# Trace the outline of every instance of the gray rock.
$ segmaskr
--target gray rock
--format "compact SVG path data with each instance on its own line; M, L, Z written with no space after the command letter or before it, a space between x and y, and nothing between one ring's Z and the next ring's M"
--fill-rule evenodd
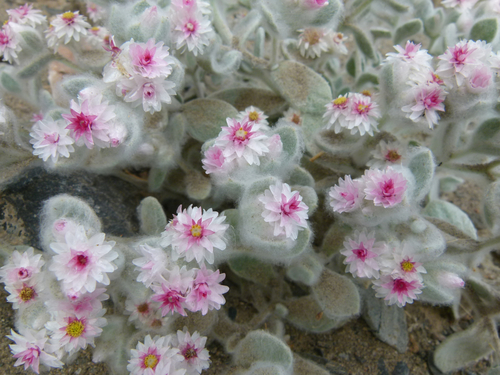
M389 373L386 367L383 357L380 357L377 364L378 370L378 375L389 375Z
M398 362L395 367L392 373L392 375L409 375L410 373L408 366L403 362Z

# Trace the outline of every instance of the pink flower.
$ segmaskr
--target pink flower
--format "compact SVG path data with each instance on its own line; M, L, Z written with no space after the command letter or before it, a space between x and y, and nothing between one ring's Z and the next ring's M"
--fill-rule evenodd
M341 178L339 178L339 184L332 187L329 192L329 195L331 199L330 204L334 212L344 213L345 212L350 212L360 207L362 201L364 197L361 190L361 181L358 179L352 180L350 176L346 174L345 181Z
M143 111L152 113L161 111L161 103L171 104L171 96L175 95L175 83L165 79L162 77L151 79L145 78L141 76L135 76L130 79L122 80L117 87L121 88L125 102L132 102L135 107L142 103Z
M11 21L22 25L27 24L31 25L32 27L36 27L37 24L42 24L46 20L45 16L41 14L41 11L36 9L32 9L33 5L31 4L26 4L14 9L7 10L9 17L9 21Z
M201 311L202 315L206 315L208 311L213 309L220 310L221 305L225 304L225 300L222 294L226 293L230 288L219 283L225 279L225 274L220 274L218 269L216 272L206 269L205 265L202 265L202 268L197 271L196 277L192 285L191 290L186 300L190 310L194 312Z
M440 285L446 288L452 289L463 288L465 284L464 280L454 273L446 271L441 271L436 274L436 279Z
M387 53L386 61L391 62L402 61L411 64L412 68L419 70L423 68L430 68L430 61L432 60L432 56L427 53L427 50L420 50L421 45L420 43L416 45L411 41L407 41L405 49L398 45L394 46L398 53Z
M15 331L11 330L11 335L7 335L8 338L16 343L9 345L13 355L17 360L14 366L24 365L25 372L30 367L35 373L39 374L39 364L54 368L61 368L64 364L60 361L52 354L55 348L53 346L46 343L48 339L46 335L45 329L38 331L28 329L24 331L24 336L17 334Z
M308 8L314 9L318 9L322 7L326 6L330 3L326 0L301 0L303 5L304 5Z
M225 158L223 154L223 150L217 146L213 146L209 148L204 153L205 157L202 161L203 167L207 174L225 172L223 167L225 162Z
M409 112L406 116L416 123L424 116L430 128L433 128L433 125L438 123L440 117L437 113L437 111L445 111L445 106L441 103L445 100L446 94L442 87L433 83L432 85L418 86L414 90L415 104L410 104L402 107L402 112Z
M108 36L103 39L103 47L106 51L111 52L112 56L112 59L115 60L121 52L122 50L118 47L116 45L114 41L114 36Z
M185 266L181 268L176 266L171 271L168 280L161 281L161 285L152 285L151 288L155 293L151 299L153 301L159 302L161 304L162 312L162 316L166 316L170 311L173 315L175 311L183 316L187 315L184 309L186 306L186 297L193 282L192 272L187 270Z
M136 270L141 271L137 278L137 282L142 282L148 288L152 283L161 279L162 272L166 270L168 259L167 255L163 249L152 247L148 245L140 245L138 251L144 257L133 259L132 263L137 266Z
M0 281L9 286L28 281L41 272L41 267L45 264L41 254L34 255L34 249L30 247L29 249L22 254L17 251L13 252L11 257L7 263L0 269Z
M371 101L371 97L356 93L351 98L351 108L350 112L346 117L347 129L351 130L351 134L355 134L359 131L361 136L367 133L373 136L373 130L378 131L377 126L378 122L374 119L381 117L377 104Z
M62 310L76 314L86 314L84 315L94 314L98 312L102 309L102 304L101 302L109 299L109 295L105 294L106 290L105 288L97 288L94 292L90 293L82 292L83 293L77 292L78 293L72 292L66 295L67 299L63 301L58 303L59 306L58 311Z
M12 309L23 309L31 305L36 301L39 300L39 294L44 288L43 284L35 279L27 280L27 281L9 285L5 285L5 290L10 294L7 298L7 301L13 304Z
M69 158L71 152L75 152L73 145L74 141L69 135L69 131L64 120L54 121L50 116L43 120L37 121L32 127L30 135L31 137L30 142L33 146L33 154L46 161L50 158L53 163L57 162L60 156Z
M264 206L264 210L262 214L264 221L269 223L274 226L274 236L278 236L285 234L286 238L297 239L299 229L307 228L308 210L308 206L304 203L298 191L291 191L289 184L278 182L274 185L271 185L258 199Z
M374 284L373 288L376 290L376 297L383 298L389 306L395 304L402 308L406 303L411 303L417 298L417 294L420 294L423 287L422 283L416 279L408 281L403 278L394 278L389 275L382 275L380 279L372 281Z
M54 34L60 42L64 37L64 44L70 43L71 38L78 42L80 39L80 35L87 35L87 29L91 27L89 23L86 22L86 17L80 15L78 11L74 12L69 11L62 14L57 15L55 19L51 22L50 26L52 26Z
M42 111L38 112L40 113L34 113L30 121L34 123L35 123L44 119L44 115Z
M346 94L345 96L341 95L336 99L326 105L325 106L327 110L323 116L323 119L327 121L326 129L330 129L335 124L335 133L340 133L343 128L347 128L349 124L346 119L351 111L351 101L349 97L350 94Z
M103 19L106 14L106 11L100 6L92 2L88 1L86 7L87 12L90 18L93 22L96 22L102 19Z
M180 257L185 257L188 262L194 259L200 264L205 260L212 265L214 261L213 249L216 248L223 251L226 247L225 233L229 225L223 223L226 217L211 210L203 210L199 207L194 207L190 205L187 210L179 211L173 224L166 228L171 234L171 242L173 250L172 255L173 260L177 260Z
M362 178L365 188L364 187L365 199L372 200L375 206L384 206L384 208L392 207L400 203L403 199L406 189L407 181L401 173L397 172L391 168L386 168L386 171L376 170L367 170Z
M347 257L346 258L343 263L348 265L346 270L355 276L379 279L379 269L380 269L377 258L384 252L387 250L384 242L375 242L375 232L367 233L365 229L360 233L354 233L354 237L358 239L356 240L349 238L343 243L345 250L339 252Z
M14 62L19 63L17 53L21 51L22 49L19 43L20 40L18 35L13 29L9 23L4 24L0 30L0 52L3 57L3 61L7 61L12 64Z
M490 85L492 77L489 70L486 66L482 66L476 69L472 74L469 80L469 84L473 92L478 92L483 91Z
M176 369L177 364L181 362L183 358L179 353L179 349L171 347L170 343L171 337L167 336L160 337L156 336L152 339L150 335L145 336L144 344L139 341L135 349L131 349L131 358L127 366L127 370L133 375L181 375L184 373Z
M171 31L173 40L176 45L176 49L182 52L186 49L195 55L202 54L205 47L209 45L211 35L213 31L210 20L202 15L204 14L199 10L191 8L179 8L171 7Z
M76 230L78 226L74 221L64 218L60 218L54 222L52 229L52 234L54 235L56 243L57 242L64 242L66 233L72 231L76 231Z
M394 278L399 277L408 280L418 279L422 283L422 278L421 274L427 272L421 263L415 260L414 249L406 242L401 243L403 244L398 243L394 246L391 246L390 251L385 254L380 261L381 268L381 272L391 275Z
M168 47L163 47L163 41L156 44L154 39L149 39L146 44L142 43L132 43L129 48L129 52L134 71L145 78L149 78L166 77L170 75L172 71L172 66L176 62L169 56Z
M207 338L199 335L199 334L196 330L191 336L185 327L183 331L178 330L176 337L174 335L174 342L183 357L182 361L179 365L179 367L187 370L187 374L200 374L205 369L209 368L210 364L209 357L209 353L205 346Z

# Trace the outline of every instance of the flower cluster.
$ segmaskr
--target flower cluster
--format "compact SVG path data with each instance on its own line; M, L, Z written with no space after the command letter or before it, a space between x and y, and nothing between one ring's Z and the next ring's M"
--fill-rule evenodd
M306 58L313 59L320 57L322 53L328 53L347 54L347 49L343 43L348 39L343 33L327 29L317 28L304 28L297 31L301 33L298 37L297 47L299 50L301 55Z

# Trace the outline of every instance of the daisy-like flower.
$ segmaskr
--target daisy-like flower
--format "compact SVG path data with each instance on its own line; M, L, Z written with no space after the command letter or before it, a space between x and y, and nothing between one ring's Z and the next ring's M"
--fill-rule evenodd
M366 164L372 169L383 169L389 166L397 164L401 165L406 159L406 151L400 142L393 142L387 143L383 140L377 145L375 150L371 152L373 158Z
M185 372L176 369L177 364L181 362L183 358L179 353L179 349L171 346L171 336L156 336L152 339L149 334L145 338L144 343L138 342L136 349L131 349L131 358L127 366L127 370L133 375L181 375Z
M204 156L205 156L202 160L203 168L207 174L214 173L218 173L225 172L226 168L223 168L225 162L225 158L223 154L223 150L216 146L212 146L205 151Z
M58 242L64 242L65 240L65 236L67 232L73 232L77 230L78 224L71 220L66 218L60 218L54 222L52 229L52 232L57 243Z
M47 344L48 337L46 335L46 330L44 329L38 331L27 329L23 332L25 335L21 335L12 330L11 331L11 335L7 335L8 338L16 343L9 345L13 355L17 360L14 366L24 365L25 372L29 367L37 374L39 374L39 365L55 368L61 368L64 364L52 354L55 348L51 345Z
M171 270L168 279L161 282L161 285L152 285L151 288L155 293L150 300L158 302L161 304L162 316L166 316L170 311L173 315L175 311L183 316L187 315L184 309L187 307L186 302L186 297L190 288L191 288L193 281L192 270L188 271L184 265L181 269L176 265L173 270Z
M414 103L404 106L401 108L403 112L407 112L406 116L416 123L425 117L430 129L432 129L434 124L437 124L440 117L437 111L446 111L443 103L447 94L442 87L436 84L431 85L419 86L414 88Z
M98 312L102 309L102 301L109 300L109 295L105 294L106 290L105 288L97 288L94 292L90 293L82 292L71 292L66 295L67 299L61 302L58 302L59 307L58 311L67 311L76 314L94 314ZM50 305L46 303L47 307Z
M432 56L427 53L427 50L420 50L421 44L415 44L411 41L407 41L405 48L404 48L399 45L394 46L394 48L398 53L391 52L386 54L386 61L391 63L393 62L402 61L410 64L413 69L419 70L423 68L430 68L430 61L432 60Z
M348 128L348 123L345 118L350 114L351 110L351 105L350 94L344 95L346 96L340 95L330 103L325 106L327 110L323 116L323 119L326 120L326 129L330 129L335 124L335 133L340 133L343 128Z
M196 331L191 335L185 327L183 331L178 330L176 336L173 341L175 345L179 350L183 358L182 362L178 366L187 370L186 375L191 375L200 374L205 369L209 368L210 363L209 358L209 352L205 347L207 338L201 335Z
M0 30L0 53L3 57L3 61L7 61L12 64L13 62L19 63L17 53L21 51L22 49L19 43L20 41L19 35L14 31L9 22L4 24Z
M293 109L295 108L290 107L288 110L283 113L283 117L287 120L299 126L302 125L303 119L303 117L300 111Z
M143 110L152 114L155 112L161 111L161 102L171 104L171 96L175 95L175 83L172 82L161 77L153 79L148 79L141 76L135 76L131 79L127 80L122 80L119 85L124 95L124 102L132 102L134 106L139 106L142 102Z
M87 0L86 9L88 14L90 18L93 22L96 22L102 19L103 19L106 14L106 11L100 6L92 2L88 1Z
M62 283L65 290L75 293L85 290L92 293L96 288L96 283L101 283L105 285L109 285L110 281L107 273L113 272L117 267L112 261L119 257L117 252L111 250L116 243L113 241L105 242L105 233L97 234L88 239L83 226L79 225L75 232L68 232L65 237L65 243L51 243L50 247L57 255L53 256L52 263L49 268Z
M348 52L347 47L343 44L349 39L343 33L339 32L331 32L327 33L327 41L329 45L329 48L335 52L346 55Z
M464 280L454 273L446 271L441 271L436 274L436 279L440 285L446 288L452 289L463 288L465 284Z
M422 293L423 284L419 280L415 279L409 281L403 278L394 278L389 275L382 275L379 280L373 280L373 287L376 291L376 297L384 299L388 305L396 304L400 307L404 307L406 303L411 303L418 298L417 295Z
M57 318L46 323L45 326L51 333L51 339L57 343L71 354L81 349L85 349L89 345L94 346L94 339L102 334L102 329L107 323L106 319L101 317L105 314L105 308L91 314L85 313L72 313L65 311L61 311L57 313Z
M60 41L64 38L64 44L69 43L73 38L75 41L79 41L81 35L87 35L87 29L92 26L86 22L86 17L80 15L78 11L74 12L69 11L62 14L57 15L56 17L50 24L54 29L54 33Z
M41 272L41 267L45 264L41 254L34 255L34 249L31 247L21 254L17 251L13 252L11 257L7 263L0 269L0 281L9 286L14 284L28 281Z
M186 49L197 57L198 53L203 54L205 47L209 45L211 35L213 32L212 26L210 20L202 15L204 14L198 10L183 9L172 7L171 26L172 39L176 45L176 49L182 52Z
M418 279L422 283L422 278L421 274L426 272L425 268L422 265L422 263L416 261L413 249L405 241L401 244L396 244L395 246L391 246L391 251L387 252L380 260L381 270L384 274L389 274L394 278L398 277L408 280Z
M96 145L100 147L105 147L109 146L109 138L108 134L109 130L112 125L116 115L114 111L114 106L110 106L107 101L103 101L103 96L99 93L95 93L94 90L86 89L79 93L78 98L78 104L72 99L70 103L70 114L63 114L62 117L66 120L67 124L66 129L70 129L71 133L75 140L77 145L81 145L85 144L90 150Z
M171 232L171 242L173 250L172 255L173 260L177 260L180 257L185 257L188 262L194 259L200 264L205 260L212 265L214 261L213 248L221 250L226 248L225 237L225 233L229 225L223 223L226 217L215 212L211 208L203 211L201 207L194 207L190 205L187 210L178 211L175 221L168 230Z
M22 25L27 24L31 25L32 27L36 27L36 25L41 24L45 22L46 18L45 16L41 14L41 11L36 9L32 9L33 5L31 4L26 4L14 9L7 10L9 17L9 21L11 21Z
M14 309L23 309L31 305L38 300L39 294L43 289L43 284L34 280L29 280L27 281L5 286L5 290L11 294L7 297L7 301L13 304L12 307Z
M321 56L321 53L328 51L329 47L328 43L327 38L328 33L324 30L319 28L307 28L298 30L301 33L298 38L297 48L299 49L300 53L304 57L313 59Z
M230 288L219 283L225 279L225 274L220 274L219 270L215 271L207 270L204 264L201 269L198 270L190 291L186 301L190 310L194 312L201 311L202 315L206 315L208 311L213 309L220 310L221 305L225 304L225 300L222 294L226 293Z
M178 9L182 9L190 11L195 11L197 8L202 14L207 15L211 13L211 8L209 3L205 1L201 0L172 0L171 4L172 6Z
M32 127L30 143L33 144L33 154L46 161L50 158L53 163L57 162L60 156L69 158L71 152L75 152L73 145L74 141L69 135L69 129L66 128L66 123L62 119L55 121L49 116L46 119L38 121Z
M400 173L391 168L386 168L386 170L367 170L362 178L364 186L365 199L372 200L375 206L382 206L385 208L392 207L400 203L403 199L407 186L407 182L404 176Z
M269 223L274 226L274 236L278 236L285 234L286 237L296 241L298 235L298 231L307 227L308 211L309 207L304 203L298 191L291 191L289 184L278 182L274 185L272 185L257 199L265 206L262 215L264 221Z
M148 288L153 282L161 280L161 275L164 270L165 272L168 262L168 257L163 249L152 247L148 245L139 245L138 252L143 256L135 259L131 262L136 266L137 266L136 271L140 271L136 281L141 282Z
M55 28L54 26L50 24L48 28L43 32L46 34L45 37L47 42L47 46L52 49L53 49L54 53L56 53L61 41L58 37L56 33Z
M342 213L345 212L350 212L360 207L362 201L364 197L362 190L361 180L358 179L352 180L350 176L346 175L344 180L339 177L339 184L332 187L329 192L330 199L330 205L333 209L334 212Z
M249 122L240 122L235 119L227 118L226 121L229 127L222 127L221 131L218 136L214 144L223 150L223 155L228 163L229 162L238 158L244 158L248 164L252 165L253 164L260 165L260 161L259 157L269 152L269 149L265 143L265 141L268 137L263 133L255 129L253 123Z
M148 40L146 44L142 43L132 43L129 48L129 53L132 65L135 72L145 78L149 78L166 77L170 75L172 71L172 66L176 63L169 55L169 51L168 47L164 47L162 42L155 44L155 40L153 38Z
M265 115L264 112L257 108L252 106L251 106L242 111L238 114L237 119L239 122L243 123L247 122L252 123L254 130L262 129L269 130L267 119L269 117Z
M381 242L375 242L375 232L368 233L364 230L360 233L354 232L354 240L349 237L343 243L345 250L340 252L345 256L344 264L348 265L346 271L350 272L354 276L379 279L379 268L378 257L386 251L385 243Z
M351 96L349 94L349 98L351 102L350 112L346 117L347 129L351 130L351 134L355 134L359 131L360 135L362 136L367 133L373 136L373 130L378 131L377 127L378 121L375 119L381 117L377 104L372 101L370 96L363 95L363 94L356 93Z
M128 298L125 303L125 313L130 315L128 321L132 322L137 320L142 323L146 323L155 315L155 311L157 310L153 304L149 299L149 298L145 300L143 299L135 301Z

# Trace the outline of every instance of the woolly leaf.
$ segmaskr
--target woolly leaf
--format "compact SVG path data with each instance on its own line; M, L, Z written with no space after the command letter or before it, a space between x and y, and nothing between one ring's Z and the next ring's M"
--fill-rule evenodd
M425 19L424 24L424 29L426 34L434 38L435 37L439 36L443 27L444 22L445 18L444 11L442 8L438 8L431 17Z
M187 130L190 135L198 141L203 142L216 137L220 132L222 127L227 125L226 118L234 118L237 116L238 112L233 106L221 100L213 99L195 99L183 105L182 110L187 122Z
M31 31L21 31L20 34L29 47L30 47L35 50L40 50L40 47L44 45L44 44L38 35L38 33Z
M4 88L8 91L13 93L17 93L21 91L21 89L18 83L15 79L12 78L12 76L2 71L0 81L3 87Z
M383 2L384 3L391 7L394 10L398 12L403 12L401 13L408 11L409 7L409 6L402 4L395 0L382 0Z
M164 167L153 167L149 170L148 179L148 190L152 192L155 192L160 190L166 178L168 173L168 169Z
M431 186L432 180L434 175L435 165L432 153L429 149L423 148L422 147L422 151L416 154L411 160L408 166L415 178L415 187L413 191L413 199L418 202L425 197L429 190Z
M310 173L306 170L300 166L296 166L292 171L292 172L287 182L291 185L298 185L314 187L315 183L314 179Z
M254 363L251 368L247 371L240 374L242 375L288 375L289 373L284 367L279 365L267 362L259 361Z
M244 255L231 258L228 262L229 266L233 272L244 279L254 282L264 286L268 286L271 281L276 278L276 274L273 268L270 264L260 261L250 256Z
M345 224L340 221L336 220L332 226L330 227L323 240L321 248L322 253L329 257L337 253L344 248L343 244L344 238L351 233L353 229L349 225Z
M371 33L374 39L381 38L392 38L392 34L390 30L385 29L381 28L373 28L371 29L370 30L370 34Z
M283 145L283 152L287 153L290 159L294 158L300 151L299 141L298 138L297 131L294 127L290 126L284 126L276 129L276 134L279 134L281 141Z
M317 284L312 287L313 294L321 307L322 307L325 315L330 318L348 318L360 313L360 299L358 291L355 285L347 278L325 268Z
M234 26L233 31L234 36L238 37L240 45L243 45L251 34L260 26L262 17L261 13L257 10L253 9L242 19Z
M310 254L306 254L296 261L291 266L287 268L287 277L296 282L300 282L306 285L310 286L316 283L319 278L321 274L323 269L323 265L314 255Z
M476 130L472 141L471 150L480 153L492 155L500 155L500 149L497 144L499 142L492 142L492 138L493 140L500 130L500 118L492 118L483 122Z
M153 197L148 197L143 199L137 209L140 225L141 232L148 235L157 235L164 231L167 224L166 216L163 209L161 205L157 199Z
M256 107L263 111L266 115L271 116L279 114L283 111L286 105L286 101L283 98L272 91L265 89L240 87L242 88L235 88L227 89L216 92L209 96L210 99L218 99L227 102L233 106L239 111L244 111L247 107L252 106Z
M453 204L442 200L431 200L422 212L423 214L432 218L437 218L441 220L446 221L471 238L477 241L477 233L475 227L466 213Z
M61 82L61 86L68 95L73 98L76 98L79 92L87 87L91 86L99 82L96 78L89 76L69 76Z
M423 22L419 19L414 19L407 22L396 29L394 37L394 43L399 44L407 40L412 36L420 32L423 27Z
M500 228L500 181L496 181L489 185L486 193L484 198L483 207L483 213L486 225L491 229L493 233L497 233Z
M349 59L346 64L346 70L348 74L354 78L356 75L356 63L354 53Z
M47 54L49 55L44 55L33 61L18 72L17 76L22 79L26 79L31 78L44 68L49 62L55 59L55 55L51 54Z
M264 28L260 27L256 31L255 35L254 44L254 55L259 58L263 58L265 51L265 32Z
M147 1L143 0L134 5L132 12L134 15L138 15L142 14L145 10L151 6Z
M488 42L486 43L491 43L494 39L497 33L498 29L498 22L497 18L486 18L488 19L483 19L475 23L470 31L470 35L469 39L476 40L474 41L482 40Z
M379 83L378 76L374 74L370 73L363 73L358 79L356 83L357 86L359 87L364 85L365 84L370 83L374 85L378 85Z
M349 25L348 27L352 32L354 36L354 38L358 47L365 56L370 59L375 59L375 54L373 46L371 42L364 32L358 27L353 25Z
M186 193L190 199L199 201L205 199L210 195L212 186L211 184L211 180L203 175L202 173L193 170L186 174L185 178L186 188Z

